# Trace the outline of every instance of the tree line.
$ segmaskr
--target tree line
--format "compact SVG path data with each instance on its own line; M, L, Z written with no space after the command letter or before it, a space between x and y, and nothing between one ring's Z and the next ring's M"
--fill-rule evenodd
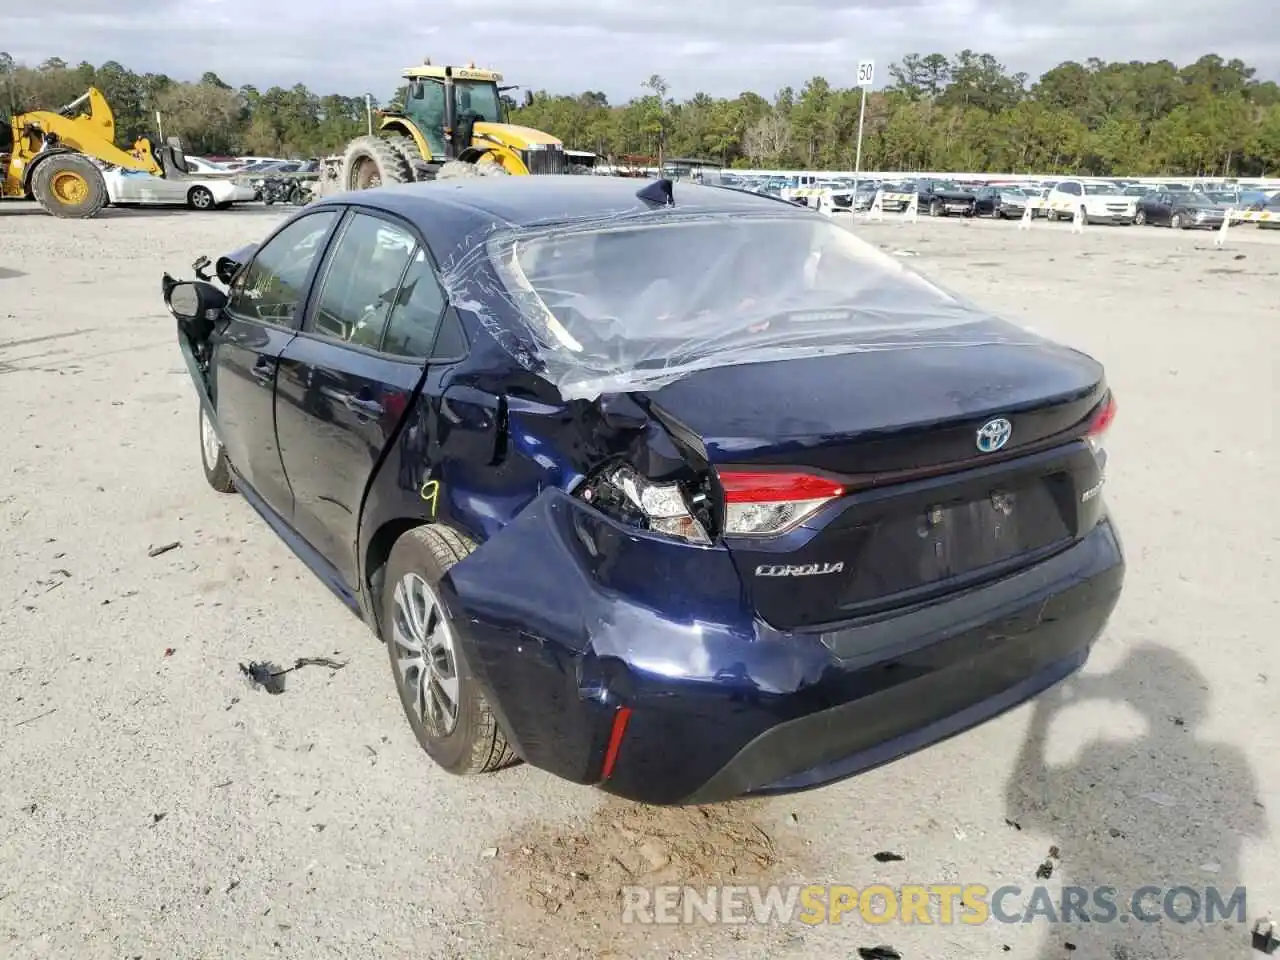
M1280 175L1280 87L1243 62L1210 54L1182 68L1171 62L1062 62L1036 79L1009 71L995 56L965 50L953 56L909 54L887 68L892 84L867 96L862 169L1068 173L1091 175ZM534 90L508 101L512 121L553 133L570 148L588 150L619 162L628 157L697 157L740 168L853 169L861 90L835 87L819 75L768 98L750 91L729 99L701 93L681 102L670 96L667 81L655 74L641 84L639 94L624 104L613 104L598 90L569 96ZM15 110L56 108L96 85L111 102L122 144L144 134L181 137L189 153L317 157L339 152L349 139L366 131L366 96L318 95L301 84L288 88L233 87L210 71L193 83L154 73L137 73L116 62L72 65L55 57L37 65L22 65L0 52L0 104Z

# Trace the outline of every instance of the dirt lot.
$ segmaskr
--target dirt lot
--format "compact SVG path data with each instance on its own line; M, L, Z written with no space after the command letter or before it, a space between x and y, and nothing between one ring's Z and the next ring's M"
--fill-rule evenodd
M1069 687L959 738L851 781L794 797L690 810L643 810L523 767L469 782L438 773L418 750L398 706L382 649L238 498L214 495L198 468L196 406L158 290L160 273L260 236L279 216L261 209L212 214L112 212L88 223L59 222L20 205L0 206L0 650L0 958L384 957L850 957L883 943L908 960L988 957L1123 960L1249 957L1247 927L1117 923L1081 929L1045 923L930 926L885 924L622 927L617 887L634 883L970 883L1120 888L1247 885L1248 918L1280 913L1277 614L1274 424L1280 235L1240 228L1220 252L1209 237L1148 228L1071 228L946 220L865 225L859 232L950 286L1104 360L1120 402L1107 495L1124 535L1131 570L1124 598L1086 673ZM247 686L238 662L332 656L345 668L304 667L277 697Z

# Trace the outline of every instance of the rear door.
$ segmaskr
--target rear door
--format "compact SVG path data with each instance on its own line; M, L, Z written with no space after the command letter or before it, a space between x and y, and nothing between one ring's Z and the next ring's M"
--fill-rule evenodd
M211 337L213 352L211 392L220 439L236 472L271 509L287 518L292 511L292 495L284 474L276 439L273 396L278 359L293 336L315 271L339 212L329 209L298 217L265 242L231 284L224 320Z
M422 378L429 349L446 302L427 252L408 224L365 210L352 210L338 230L302 328L281 357L275 411L283 461L295 499L293 526L337 571L352 590L357 587L358 565L355 548L362 502L368 483L397 429Z

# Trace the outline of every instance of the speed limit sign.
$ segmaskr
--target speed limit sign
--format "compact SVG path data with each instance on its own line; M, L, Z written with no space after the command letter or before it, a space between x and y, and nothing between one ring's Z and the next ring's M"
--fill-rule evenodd
M861 87L869 87L873 86L874 80L874 72L875 64L873 60L867 60L858 62L857 75L857 85Z

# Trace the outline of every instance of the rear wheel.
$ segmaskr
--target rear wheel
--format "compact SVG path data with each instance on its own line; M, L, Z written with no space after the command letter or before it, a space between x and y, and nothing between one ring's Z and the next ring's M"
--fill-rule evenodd
M1135 215L1133 223L1136 225L1146 225L1146 216L1145 211L1139 209Z
M1181 229L1183 226L1183 221L1180 214L1173 214L1170 221L1170 227L1173 229Z
M434 525L409 530L395 543L387 563L381 602L381 631L404 712L423 750L450 774L467 775L492 771L511 764L517 759L464 658L456 626L438 593L438 585L452 566L467 556L476 545L448 528Z
M412 181L413 177L407 160L391 141L377 136L363 136L352 141L345 152L342 165L341 182L345 190L359 190Z
M943 213L943 207L941 202L937 200L934 200L929 203L928 212L931 217L940 217Z
M212 488L221 493L229 493L234 491L234 483L228 458L222 445L219 440L203 404L201 404L199 410L200 440L202 463L206 479Z
M216 206L215 199L212 193L207 187L200 185L195 185L188 191L187 200L188 206L193 209L200 210L211 210Z
M84 155L73 153L55 155L41 162L32 179L32 191L36 199L48 212L57 217L83 219L96 216L108 201L107 188L101 171Z

